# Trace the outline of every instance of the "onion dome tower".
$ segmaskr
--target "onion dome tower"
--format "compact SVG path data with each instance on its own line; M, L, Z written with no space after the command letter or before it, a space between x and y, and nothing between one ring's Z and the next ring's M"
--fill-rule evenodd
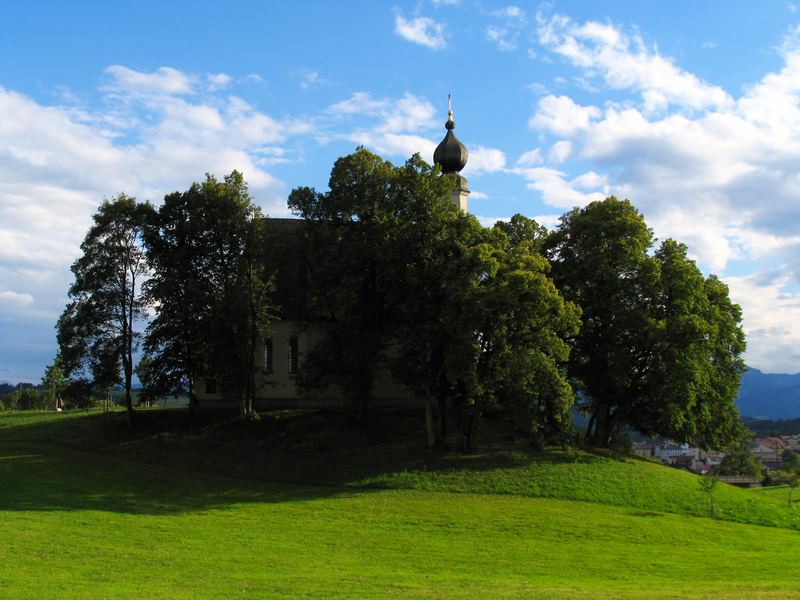
M453 131L455 127L451 103L451 96L448 94L448 119L445 125L447 132L444 138L434 151L433 157L434 163L441 167L443 176L452 177L455 181L455 187L451 193L452 202L461 210L467 213L467 197L470 193L467 183L467 179L458 173L467 165L468 152L465 146L458 140Z

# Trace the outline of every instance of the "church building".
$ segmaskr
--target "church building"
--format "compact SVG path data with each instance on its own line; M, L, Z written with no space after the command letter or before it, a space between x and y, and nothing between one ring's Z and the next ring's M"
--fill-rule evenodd
M256 377L255 409L338 407L348 405L350 401L335 387L301 395L295 384L298 372L303 368L303 355L320 339L312 327L302 327L301 317L307 305L308 273L304 261L298 259L302 252L302 220L286 218L266 218L267 235L270 240L272 262L269 266L276 274L276 290L273 299L278 309L277 319L272 322L270 337L265 339L258 359L261 366ZM457 182L451 193L451 200L461 211L468 212L467 199L469 192L467 181L460 173L467 163L468 151L455 135L452 110L449 106L445 136L433 153L433 162L441 167L443 177L453 177ZM388 372L383 372L374 385L374 407L411 406L416 402L409 390L391 380ZM225 408L229 406L215 380L208 378L198 384L197 395L201 406L209 408Z

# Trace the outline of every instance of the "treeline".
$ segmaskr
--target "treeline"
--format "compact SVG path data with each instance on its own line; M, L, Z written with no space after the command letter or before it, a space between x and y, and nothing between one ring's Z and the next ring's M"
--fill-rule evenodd
M95 396L95 391L90 382L78 379L68 381L57 361L47 367L43 378L40 384L35 384L28 382L21 382L15 385L0 383L0 411L27 410L52 410L58 408L74 409L94 406L98 402Z
M589 417L588 442L602 446L621 445L628 427L716 448L728 447L743 434L734 402L744 364L740 309L729 301L727 288L714 276L704 278L681 244L669 239L657 245L641 214L628 201L611 198L566 213L553 233L520 214L488 229L450 203L451 181L416 156L398 167L361 148L334 164L327 193L299 187L289 195L289 208L303 221L298 257L310 277L302 321L318 335L319 343L305 354L297 382L304 393L335 385L350 399L359 422L368 427L378 374L387 372L425 403L429 444L443 444L455 430L465 451L475 447L485 414L501 414L538 444L576 440L569 410L575 405ZM101 206L74 265L71 301L58 323L59 360L68 376L124 384L129 417L133 420L130 386L135 367L149 395L188 389L191 405L197 405L196 381L213 376L225 398L237 403L244 417L254 416L256 356L275 314L271 240L241 176L236 171L220 182L208 175L205 182L167 196L159 209L123 195ZM133 364L134 350L141 341L145 356L137 367ZM152 313L144 333L135 329L148 310Z
M800 418L795 419L766 420L756 419L748 419L744 421L745 426L757 436L762 436L793 435L800 434Z

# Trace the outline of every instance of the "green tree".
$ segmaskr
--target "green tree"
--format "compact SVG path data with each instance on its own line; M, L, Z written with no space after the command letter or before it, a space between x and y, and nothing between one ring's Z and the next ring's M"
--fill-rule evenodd
M120 194L111 201L105 200L93 217L93 224L81 245L82 255L71 267L75 279L69 290L70 301L57 324L59 348L66 374L70 376L79 374L90 365L107 364L105 357L113 356L121 366L125 390L125 403L129 427L133 427L134 412L131 393L134 370L134 354L139 336L135 326L143 317L144 305L140 292L141 282L149 272L141 243L143 226L152 210L150 205L137 203L135 198Z
M740 308L729 301L727 288L714 276L704 279L694 263L686 257L686 246L666 239L652 256L653 236L640 213L629 202L611 198L568 212L544 246L553 264L554 281L563 295L583 309L583 325L570 360L570 374L582 392L581 407L590 415L587 436L596 445L608 446L617 433L632 425L644 433L663 435L685 441L697 441L701 446L723 448L737 442L742 432L734 402L744 364L740 356L744 349Z
M792 472L800 473L800 454L792 450L786 449L782 456L782 463L783 469L787 471Z
M211 294L204 270L207 250L203 236L210 225L205 217L204 204L207 199L200 184L194 184L185 192L175 192L166 196L160 208L147 225L145 232L145 246L153 274L144 286L146 297L158 307L156 315L148 325L144 343L145 356L140 365L139 377L143 384L145 396L156 398L183 389L188 390L191 409L197 408L196 381L204 372L206 364L205 336L211 317Z
M388 367L394 379L425 400L429 445L447 442L447 412L456 412L464 450L473 450L484 410L524 403L531 419L563 424L573 397L563 368L569 349L563 338L576 332L578 309L563 302L548 276L548 263L538 252L545 230L533 221L517 215L511 222L488 231L474 217L458 210L450 200L452 182L415 155L398 168L361 148L356 153L338 160L332 172L329 193L321 194L307 188L296 189L290 197L290 207L307 221L306 236L313 291L312 314L324 334L319 344L308 354L302 381L310 388L336 384L353 400L362 423L367 420L374 382L380 370ZM434 406L438 406L438 426L434 425Z
M708 494L709 504L709 515L712 519L716 517L715 510L715 492L719 483L719 479L717 476L709 475L705 475L700 478L699 483L701 490Z
M574 303L563 300L549 276L550 265L540 252L547 231L534 221L516 214L509 224L499 224L494 228L503 234L495 245L501 250L498 269L489 280L481 332L481 353L478 365L487 368L482 378L487 396L510 414L521 415L536 445L561 437L572 429L570 410L575 398L567 377L566 367L571 349L569 342L578 333L580 326L580 310Z
M788 502L789 506L792 506L793 500L793 495L794 491L800 483L800 478L796 471L791 473L787 479L787 486L789 490L788 498Z
M43 410L47 408L47 401L45 396L42 391L30 386L22 387L18 386L11 394L8 403L11 410Z
M58 354L51 365L47 365L42 381L42 385L48 406L52 406L60 409L63 404L62 395L69 385L69 381L64 372L61 362L61 358Z
M144 233L148 258L154 273L145 286L146 296L157 308L157 314L148 327L145 342L146 361L140 373L150 396L188 389L191 405L196 406L196 380L202 376L219 378L223 395L237 403L244 418L254 415L256 345L267 333L273 312L271 301L272 282L264 267L263 253L268 250L263 218L252 200L242 175L234 171L221 181L208 174L203 184L193 184L186 192L167 195L159 211L151 219Z
M395 278L398 283L392 287L390 303L395 322L392 326L394 342L390 365L394 378L425 400L428 444L446 445L448 426L448 405L467 409L468 414L477 413L479 408L474 405L476 376L474 359L478 344L474 334L480 314L476 303L483 274L493 260L487 233L472 216L459 211L449 199L452 182L415 155L397 173L397 222L393 231L396 242L395 254L401 259ZM434 420L433 406L438 407L438 425ZM476 429L467 424L466 432Z
M376 374L385 361L391 325L387 308L387 292L393 283L391 261L397 258L389 247L397 222L396 197L393 193L397 173L390 163L363 149L338 159L331 172L328 193L319 193L309 187L292 190L288 203L291 210L306 221L305 252L312 280L309 313L322 335L318 344L306 354L299 380L302 389L309 390L335 385L352 400L358 420L363 426L368 423Z
M742 442L729 450L726 454L717 470L718 475L739 475L750 476L760 480L764 474L764 468L756 459L747 442Z

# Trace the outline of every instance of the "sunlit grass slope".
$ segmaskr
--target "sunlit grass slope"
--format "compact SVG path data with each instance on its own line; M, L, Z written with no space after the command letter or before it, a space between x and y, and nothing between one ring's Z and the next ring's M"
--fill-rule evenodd
M602 492L588 502L529 497L533 494L588 494L591 471L614 474L613 467L641 469L640 487L648 487L645 474L665 469L646 463L629 463L581 454L562 461L557 453L544 461L509 453L505 468L478 461L466 468L443 459L446 470L408 469L360 478L374 484L412 487L417 489L358 489L355 478L342 485L299 485L230 478L211 468L198 469L177 438L157 443L97 429L97 419L71 416L1 415L0 420L0 598L232 598L239 597L626 598L794 598L800 596L800 567L789 549L800 547L800 533L786 528L739 524L642 509L653 490L627 506L621 496L611 496L617 506L602 504L611 492ZM736 489L744 497L782 509L781 500ZM524 473L539 477L541 489L524 484ZM174 450L171 460L154 460L163 450ZM53 436L73 432L72 446ZM677 478L663 488L672 494L681 484ZM570 471L578 482L558 484ZM109 442L101 452L88 443ZM687 494L697 484L686 476ZM186 463L180 466L171 462L177 456ZM78 450L73 444L86 445L91 451Z

